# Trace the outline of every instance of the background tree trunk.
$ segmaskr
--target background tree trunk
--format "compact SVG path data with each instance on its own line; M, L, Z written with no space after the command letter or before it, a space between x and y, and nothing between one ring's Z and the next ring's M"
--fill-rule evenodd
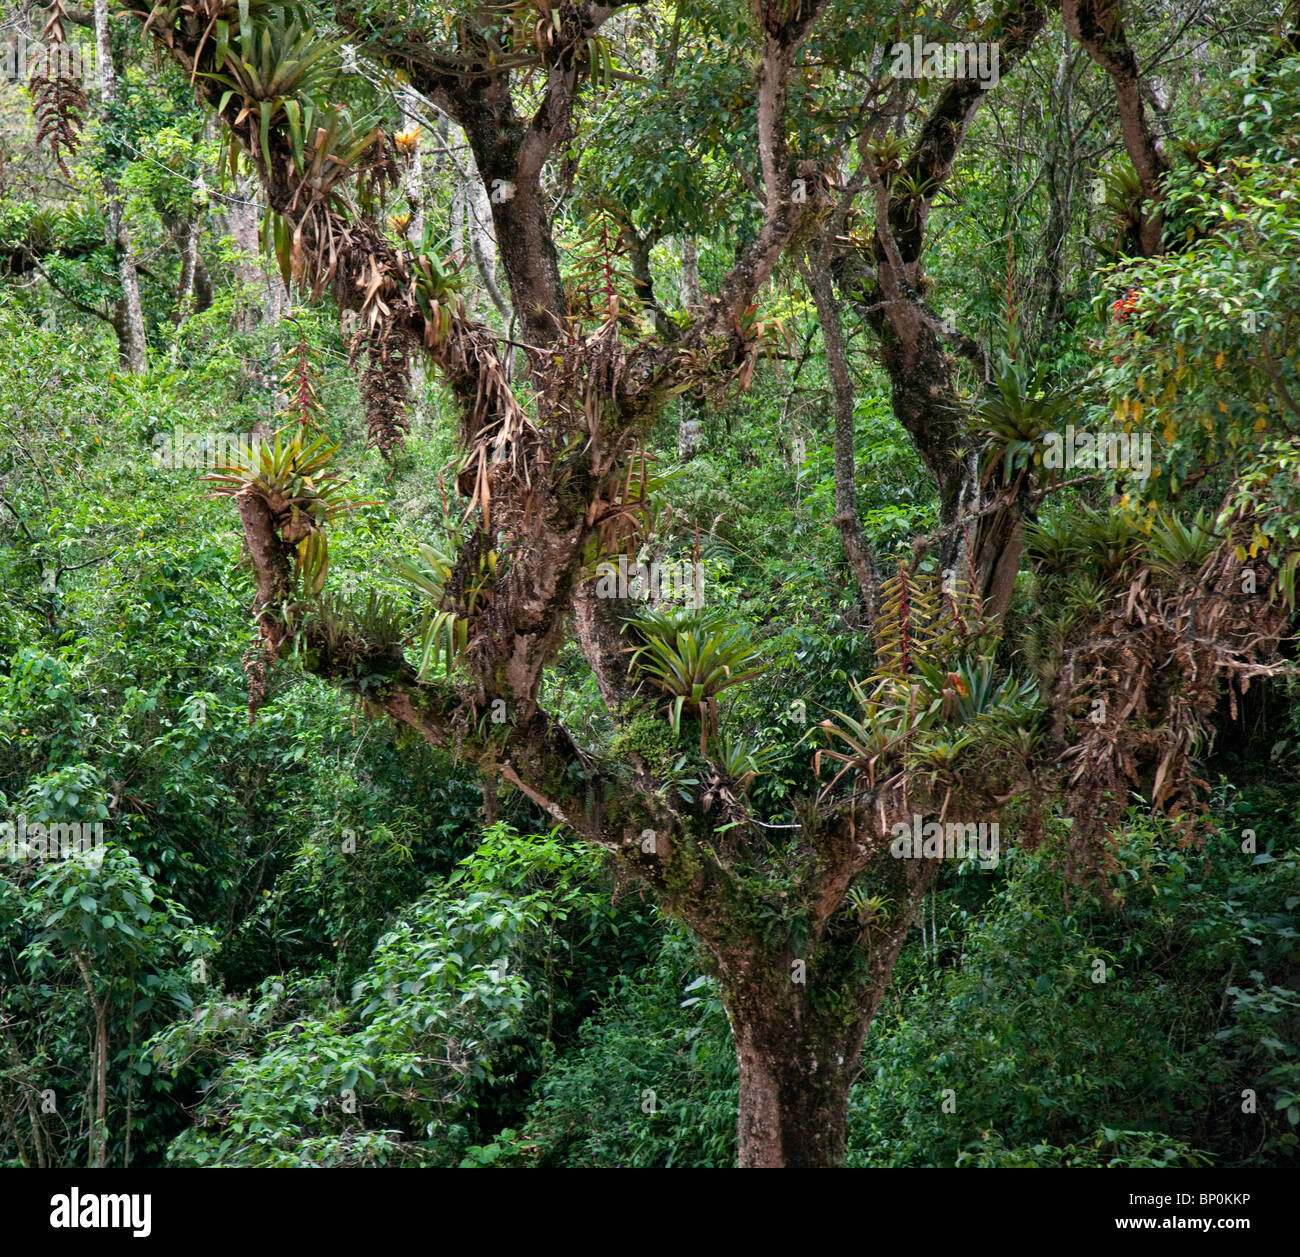
M146 340L136 261L116 180L111 174L105 173L101 183L107 218L106 242L115 255L122 292L114 320L119 342L119 361L126 370L137 374L144 371L146 363ZM116 78L110 39L108 0L95 0L94 11L98 73L101 94L103 120L107 125L117 98Z
M810 253L805 270L805 278L815 303L822 332L828 374L831 383L834 415L834 524L841 535L847 559L859 591L861 606L868 621L874 617L876 608L877 574L874 555L864 536L857 501L855 444L855 396L849 371L841 308L835 295L831 274L821 257Z

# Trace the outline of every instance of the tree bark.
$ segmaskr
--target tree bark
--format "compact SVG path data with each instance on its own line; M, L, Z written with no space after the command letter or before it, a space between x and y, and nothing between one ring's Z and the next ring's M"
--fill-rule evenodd
M197 298L201 260L199 256L199 244L202 228L201 218L196 214L185 217L163 211L160 215L164 225L177 248L180 260L180 272L175 303L172 314L172 322L179 327L189 316L200 308ZM210 278L205 279L210 305L211 285Z
M798 891L813 929L800 958L789 950L732 948L722 933L702 932L719 971L722 1000L731 1024L739 1071L738 1163L741 1168L831 1168L843 1164L846 1148L848 1103L864 1040L888 986L917 909L940 871L937 860L894 860L890 855L882 811L877 829L850 822L848 846L835 850L822 878L812 877ZM892 915L862 926L843 911L848 885L864 878L890 902ZM899 803L878 802L892 811ZM821 840L834 843L831 830Z
M938 558L942 567L963 573L973 565L980 595L1006 594L1008 565L1018 561L1018 516L1011 501L997 518L980 515L982 491L978 464L967 449L965 409L957 393L951 348L986 372L986 354L975 341L942 322L926 301L923 262L930 209L946 182L974 116L987 95L974 79L951 81L940 94L900 172L872 171L875 233L869 250L836 258L836 277L840 292L862 291L854 303L879 338L881 362L890 378L892 407L937 486L939 502ZM1048 20L1049 6L1039 0L1023 0L1005 15L1001 55L1003 77L1027 54Z
M678 450L679 458L683 461L691 460L704 444L703 416L705 407L699 392L693 390L679 399ZM688 233L680 237L681 253L679 293L681 307L693 315L697 314L703 303L700 283L698 249L694 237Z
M1074 57L1068 33L1062 32L1057 68L1051 87L1050 113L1057 123L1047 135L1047 152L1043 167L1047 200L1047 220L1044 227L1036 285L1042 291L1042 304L1038 328L1038 340L1041 345L1049 344L1063 315L1065 304L1066 252L1069 228L1073 221L1071 210L1079 162L1072 117Z
M834 523L841 535L847 559L859 591L859 599L867 620L874 618L876 608L877 574L874 555L864 536L857 500L855 442L855 396L849 371L840 304L836 298L830 272L820 255L810 252L805 269L805 278L813 297L822 331L828 374L831 382L834 417Z
M1144 256L1153 257L1161 252L1164 221L1162 185L1168 164L1150 126L1143 101L1142 81L1136 56L1128 42L1122 21L1119 0L1063 0L1062 11L1067 31L1085 48L1089 55L1112 79L1125 149L1136 170L1142 190L1144 205L1140 212L1139 236Z
M9 1028L4 1015L0 1012L0 1042L11 1065L10 1075L19 1091L30 1123L33 1152L36 1168L50 1168L50 1159L48 1149L49 1138L36 1103L37 1086L31 1078L25 1075L31 1068L31 1063L20 1051ZM12 1126L24 1165L28 1164L15 1114L12 1120Z
M848 1099L862 1041L855 1028L801 1021L795 1009L772 1010L770 989L764 990L730 1014L739 1073L738 1168L833 1168L843 1164L846 1150Z
M698 254L697 245L693 236L686 234L681 239L681 259L680 300L683 307L690 310L701 305L701 295Z
M136 261L116 178L106 173L102 178L101 187L106 206L106 242L115 255L122 292L114 325L118 333L120 366L134 374L143 373L146 363L146 340ZM117 100L117 85L110 38L108 0L95 0L94 11L98 73L104 116L108 117Z
M88 963L79 952L74 952L73 957L82 977L95 1018L94 1061L91 1083L94 1099L90 1121L89 1144L89 1168L104 1169L107 1159L107 1128L106 1124L108 1033L107 1020L108 994L97 996L93 976Z

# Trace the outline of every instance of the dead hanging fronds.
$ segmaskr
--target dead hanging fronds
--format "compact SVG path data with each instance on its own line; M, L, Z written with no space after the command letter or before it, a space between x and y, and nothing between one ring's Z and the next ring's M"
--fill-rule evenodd
M369 223L351 223L316 195L296 216L268 211L263 239L273 249L286 284L297 281L318 297L327 285L332 285L340 307L358 309L359 323L350 345L349 366L366 354L361 386L370 444L388 459L409 433L410 383L410 354L416 350L422 309L415 295L409 256L394 250ZM310 389L310 373L292 350L286 382L293 392L294 417L310 426L320 410L314 394L302 393L304 382Z
M252 644L242 657L242 664L247 682L247 709L250 728L255 722L257 713L265 702L268 685L268 665L276 658L278 647L273 636L264 624L260 629L258 640Z
M356 308L356 293L366 294L372 278L365 273L374 255L375 238L362 225L354 225L328 205L323 197L310 198L306 205L283 214L269 208L263 220L262 242L265 249L274 255L286 287L296 284L310 291L313 300L317 300L328 286L332 285L342 308ZM391 297L397 282L385 292Z
M543 351L534 349L538 416L536 422L515 399L490 333L453 316L449 334L432 349L433 355L459 374L471 357L477 361L475 396L463 396L462 459L457 482L468 503L465 519L478 510L483 529L527 530L528 522L557 500L584 502L587 526L597 528L602 548L613 549L629 536L643 534L648 513L649 462L640 443L626 436L609 438L608 408L616 404L626 366L625 351L618 338L616 320L611 318L585 338L576 319L568 321L565 337Z
M390 459L395 449L403 445L410 428L409 412L411 400L409 346L390 321L361 334L367 361L362 376L361 391L369 434L367 445L377 447L385 459Z
M66 158L76 154L89 104L84 89L80 49L67 42L64 27L68 14L61 0L55 0L49 7L49 17L43 30L41 48L32 65L28 84L33 100L33 110L37 125L36 145L46 144L63 174L69 175Z
M510 486L521 490L525 505L535 486L545 482L541 461L544 457L540 430L516 399L491 331L466 319L460 308L448 313L442 332L430 346L426 314L426 345L430 354L452 382L461 405L460 443L462 451L457 478L458 489L469 500L465 520L477 509L481 512L484 529L490 528L496 497Z
M481 428L473 444L466 454L460 475L460 483L470 485L466 519L476 508L481 512L483 529L491 529L494 479L520 480L525 488L531 485L529 466L531 460L524 451L525 444L531 444L536 431L522 410L516 406L507 410Z
M697 390L705 399L721 401L731 389L742 393L748 390L759 361L764 358L779 358L790 353L793 344L791 331L782 319L775 317L761 318L756 304L752 304L731 320L729 329L721 335L690 339L676 350L671 369L672 383L666 391L669 396Z
M1253 678L1287 671L1277 656L1289 630L1290 614L1282 600L1270 600L1271 570L1254 571L1237 556L1242 536L1250 537L1254 524L1238 517L1194 574L1152 560L1128 568L1102 611L1081 624L1074 640L1082 643L1064 651L1054 680L1055 739L1067 746L1058 760L1065 770L1072 824L1067 872L1076 877L1101 877L1113 863L1108 837L1134 794L1148 800L1151 807L1179 821L1190 839L1206 784L1197 774L1197 763L1212 743L1212 717L1225 691L1232 719Z
M644 539L653 531L655 508L653 494L664 478L651 475L650 467L655 460L648 453L642 443L638 443L626 458L624 468L614 468L588 506L586 523L597 528L596 549L603 559L620 554L632 555Z
M544 381L539 402L539 416L557 451L568 446L575 435L583 435L583 451L599 461L603 416L615 404L626 373L627 351L618 338L617 314L612 314L588 335L583 334L581 321L575 316L567 320L561 337L545 351L542 374ZM602 467L596 473L602 476L609 467Z

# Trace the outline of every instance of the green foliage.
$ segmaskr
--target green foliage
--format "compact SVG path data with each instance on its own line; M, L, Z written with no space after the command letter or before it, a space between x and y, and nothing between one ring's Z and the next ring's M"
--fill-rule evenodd
M587 887L596 867L592 853L551 836L523 837L497 826L451 878L427 888L380 939L345 1001L320 986L302 985L296 995L277 980L264 984L260 1001L221 995L154 1041L158 1064L173 1070L199 1052L227 1061L207 1101L200 1127L183 1133L169 1153L175 1164L263 1166L441 1164L464 1149L478 1110L491 1104L491 1091L539 1062L528 1036L543 1031L542 1059L547 1059L552 1034L566 1017L565 1001L579 947L611 917L608 901ZM537 943L547 944L539 966Z
M424 543L417 545L418 560L395 560L392 566L402 583L422 597L423 613L417 639L418 675L428 677L441 661L446 672L450 673L456 657L467 648L474 617L479 613L495 578L498 556L494 549L479 556L477 572L472 580L466 581L459 597L452 606L446 605L453 599L448 587L455 570L455 560L451 550Z
M853 716L837 710L817 725L827 743L814 757L818 772L823 758L842 765L824 788L828 794L848 772L862 775L869 790L917 769L933 783L953 784L958 767L977 768L987 780L995 780L995 757L1006 754L1024 761L1037 741L1042 704L1035 681L997 674L992 659L959 659L950 670L917 657L912 660L915 672L904 675L884 674L852 687L861 715Z
M1226 520L1241 511L1247 511L1255 520L1255 533L1247 547L1238 547L1237 557L1241 560L1253 559L1262 553L1267 561L1277 572L1277 587L1291 607L1297 604L1297 573L1300 563L1300 439L1293 438L1263 443L1251 459L1234 489L1223 515Z
M739 627L729 622L725 614L712 611L663 612L650 610L628 622L641 643L634 651L629 670L641 675L670 699L666 710L674 734L681 734L683 716L699 724L701 750L704 754L708 737L719 732L718 695L729 687L759 676L761 654L746 638Z
M1295 994L1273 988L1295 951L1296 856L1244 856L1237 842L1216 835L1203 855L1179 849L1149 824L1130 818L1121 855L1119 915L1094 895L1073 896L1069 913L1058 910L1063 886L1048 865L1013 852L1004 865L1005 880L978 919L963 910L949 914L941 946L956 948L956 961L942 970L920 969L911 997L876 1025L864 1056L865 1080L854 1093L851 1120L852 1163L874 1165L1056 1165L1269 1164L1295 1158L1298 1145L1290 1115L1296 1089ZM1259 1089L1258 1114L1243 1113L1242 1091ZM945 1088L955 1091L955 1113L942 1111ZM1095 982L1098 958L1105 959L1105 982Z
M109 1090L108 1107L113 1116L106 1144L106 1164L123 1164L132 1141L157 1141L171 1119L171 1081L157 1077L142 1045L151 1033L187 1012L215 943L213 931L198 928L175 902L160 894L132 854L112 842L102 849L35 868L28 862L0 866L0 900L5 909L0 936L17 961L0 994L0 1018L6 1023L6 1052L0 1063L0 1086L15 1094L53 1094L57 1108L43 1132L10 1130L3 1157L12 1163L14 1149L31 1164L40 1160L42 1142L50 1163L79 1163L85 1147L74 1132L93 1124L92 1098L83 1082L94 1073L90 1047L102 1031Z
M735 1158L736 1069L725 1016L713 982L699 974L693 946L679 930L670 929L654 962L639 974L620 978L601 1014L584 1024L576 1049L549 1071L540 1084L538 1101L524 1125L533 1152L518 1153L512 1163L531 1163L543 1166L698 1167L731 1165Z
M1151 496L1172 496L1201 466L1249 466L1261 444L1291 436L1300 424L1294 401L1300 394L1300 369L1290 328L1294 322L1300 228L1295 139L1289 136L1285 160L1222 150L1172 174L1167 201L1184 237L1171 252L1154 259L1124 264L1107 278L1109 292L1129 290L1137 297L1134 311L1105 311L1106 291L1097 294L1096 314L1107 325L1105 389L1115 401L1117 419L1130 431L1153 430L1161 439ZM1289 57L1261 72L1262 85L1245 83L1230 110L1248 130L1259 127L1266 105L1292 115L1300 98L1298 58ZM1263 123L1280 140L1276 127Z
M217 18L212 25L215 48L214 70L204 74L225 89L218 103L218 113L223 113L231 99L239 96L241 105L233 124L238 127L251 113L257 116L262 158L268 171L272 165L269 139L272 125L283 118L289 129L298 170L304 166L304 139L309 136L319 108L317 103L338 73L338 51L341 41L324 40L312 26L298 19L290 5L259 21L246 4L240 11L232 49L230 20ZM337 147L337 133L345 112L333 108L329 113L327 150ZM374 138L373 131L364 133L358 152L370 146Z
M366 504L343 495L348 479L340 470L329 468L338 448L327 444L324 436L311 439L308 430L301 425L286 441L283 431L277 432L273 442L255 447L246 463L239 459L220 467L208 479L216 485L215 494L233 497L246 490L258 492L276 518L282 539L296 546L295 578L310 595L318 594L324 586L329 566L328 543L324 527L344 512Z
M620 312L606 378L588 377L597 406L652 359L629 342L698 319L679 287L690 242L707 295L756 241L753 12L722 0L623 13L561 52L569 7L546 3L349 5L349 40L373 20L377 37L344 74L337 14L329 6L165 1L152 28L205 31L197 75L147 56L115 21L120 96L90 123L68 179L20 140L0 143L0 624L0 820L105 826L104 861L0 863L0 1165L41 1159L23 1099L53 1088L59 1105L42 1138L53 1164L85 1164L99 1034L108 1045L103 1158L112 1166L726 1166L736 1158L737 1065L717 985L689 937L515 792L497 798L449 756L366 719L369 698L409 647L421 677L457 678L497 579L496 538L409 549L402 537L446 534L461 394L430 381L415 397L409 456L382 467L364 449L353 357L365 340L339 331L338 291L293 292L291 320L264 318L303 269L313 230L346 255L360 209L404 268L399 295L424 316L426 347L454 364L453 319L482 320L514 386L540 361L485 289L456 129L433 132L420 177L390 196L384 178L419 145L397 63L426 39L439 74L493 39L527 119L557 64L582 84L567 137L547 164L545 208L577 320ZM1113 148L1104 75L1069 76L1073 105L1034 95L1057 75L1058 43L1044 37L974 116L943 193L925 211L930 240L913 295L994 356L993 378L957 364L958 458L1000 473L1032 521L1008 631L993 632L966 573L938 573L916 555L951 519L881 367L877 293L841 284L854 388L852 501L885 582L880 622L866 626L835 523L844 505L823 336L789 257L734 326L745 347L724 370L741 395L684 392L628 429L639 457L585 561L633 545L702 566L708 611L651 610L628 627L629 669L656 697L611 713L572 640L545 671L539 705L573 734L593 808L616 802L636 758L689 830L736 854L736 882L757 937L802 950L809 938L788 835L819 788L806 738L820 720L826 761L878 788L898 772L936 794L1016 776L1049 725L1021 660L1045 679L1134 576L1159 593L1190 584L1232 521L1253 519L1240 558L1270 562L1293 606L1300 535L1295 163L1300 60L1281 46L1229 76L1264 6L1255 5L1184 64L1152 14L1128 15L1142 64L1161 76L1167 153L1165 255L1136 258L1137 176ZM1044 859L1013 849L994 876L945 869L878 1014L852 1101L850 1160L861 1165L1097 1166L1292 1165L1300 1120L1293 773L1297 728L1284 685L1256 681L1231 744L1241 797L1215 800L1225 829L1197 852L1136 811L1118 833L1114 904L1070 884L1052 867L1069 821L1057 817ZM217 469L223 493L261 495L297 559L297 601L364 700L354 707L287 660L269 670L257 722L250 724L250 597L233 506L149 455L173 431L244 433L296 422L250 465ZM786 96L789 159L842 190L872 52L893 39L999 34L973 17L844 0L802 50ZM1069 422L1156 438L1155 476L1054 491L1042 441ZM112 321L121 292L104 179L116 181L139 270L150 368L123 371ZM897 85L891 135L865 148L898 207L934 189L902 166L936 89L924 78ZM899 894L855 880L830 928L858 936L899 919ZM263 259L244 252L258 165L298 202L263 219ZM595 446L581 426L559 459L562 497L582 503ZM837 231L870 258L870 188ZM708 828L708 809L727 795L768 826ZM210 130L192 90L200 75L240 140ZM372 509L346 511L344 463ZM1240 823L1265 836L1257 853L1227 834ZM371 171L355 205L342 181Z
M1065 425L1068 414L1077 403L1069 394L1053 390L1045 370L1032 368L1026 361L1009 359L1004 352L1001 359L1000 372L995 381L996 391L975 411L971 424L987 441L984 457L987 463L1002 462L1004 479L1010 484L1030 469L1043 478L1043 434Z

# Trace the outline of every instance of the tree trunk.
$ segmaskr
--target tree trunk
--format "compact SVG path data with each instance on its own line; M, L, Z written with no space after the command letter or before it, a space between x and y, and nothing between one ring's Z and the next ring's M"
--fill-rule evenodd
M1074 223L1070 212L1079 163L1072 116L1074 66L1070 39L1062 32L1061 47L1050 97L1052 115L1062 121L1048 136L1048 149L1043 168L1048 205L1036 285L1043 294L1039 325L1039 344L1047 346L1051 341L1065 311L1065 276L1069 229Z
M826 864L799 892L809 933L800 945L753 940L754 904L738 898L726 916L699 915L688 905L680 917L695 929L713 959L732 1032L739 1074L738 1159L739 1168L825 1168L843 1165L846 1153L848 1101L864 1040L885 993L919 905L939 874L940 860L894 859L888 842L889 816L903 816L913 801L899 797L877 799L879 824L868 831L841 817L838 833L827 829L817 836ZM878 894L886 906L868 918L843 911L850 885Z
M406 238L418 253L425 231L425 220L423 186L423 162L421 149L418 142L410 157L402 178L402 188L410 216L405 233ZM408 366L413 407L417 421L422 420L426 381L423 355L411 355ZM407 84L402 90L400 98L402 129L407 131L419 128L418 97Z
M1153 257L1161 252L1164 224L1162 188L1168 164L1145 111L1142 79L1137 58L1128 41L1123 24L1119 0L1066 0L1061 9L1066 30L1110 76L1113 84L1121 133L1127 153L1139 178L1143 199L1138 228L1143 255Z
M704 427L702 418L706 405L697 390L679 397L678 450L679 458L684 462L691 460L704 445Z
M107 1095L107 1074L108 1034L105 1002L101 1002L95 1007L96 1023L95 1050L95 1077L96 1097L91 1140L92 1154L92 1167L98 1169L105 1168L107 1161L107 1126L106 1117Z
M11 1067L9 1076L13 1080L20 1094L29 1119L34 1158L37 1168L50 1168L50 1157L48 1151L49 1138L40 1114L35 1097L39 1094L38 1085L31 1076L34 1071L30 1062L20 1051L2 1013L0 1013L0 1044ZM24 1145L18 1125L15 1120L12 1127L23 1160L26 1165L28 1160L22 1151Z
M682 306L689 310L697 309L702 303L699 271L698 252L694 237L686 233L681 239L681 261L680 298Z
M813 297L822 331L828 375L832 386L834 421L834 524L841 535L847 559L857 585L862 609L868 620L874 618L876 609L877 571L873 552L865 539L857 502L855 439L855 396L848 365L840 304L836 298L829 268L819 255L810 254L804 276Z
M215 291L211 276L200 252L195 257L194 313L200 314L211 308L215 299Z
M423 203L423 165L421 149L417 143L410 155L402 179L402 190L410 216L405 235L409 241L418 245L424 234L425 218ZM402 90L399 101L401 110L401 125L404 132L419 128L418 97L408 84Z
M258 186L250 179L241 179L236 185L234 196L221 198L228 208L230 231L240 251L235 270L246 298L257 297L257 301L249 300L241 304L235 317L235 325L241 332L251 332L260 326L278 323L286 312L289 294L278 271L270 267L261 257L259 208L254 199ZM272 343L267 358L246 362L244 374L271 399L272 409L277 410L284 404L284 397L278 386L279 371L275 368L281 351L278 343Z
M107 1153L107 1127L106 1123L108 1036L107 1013L109 996L97 997L93 975L88 963L80 953L73 951L73 957L82 977L95 1018L94 1062L89 1092L93 1095L93 1106L90 1105L89 1168L103 1169L106 1165Z
M118 316L113 320L119 341L119 361L123 368L134 374L143 373L146 363L146 341L136 261L126 223L119 189L113 175L105 174L102 180L102 189L107 211L106 241L115 256L122 291ZM108 115L116 101L116 81L109 30L108 0L95 0L94 11L99 79L104 115Z
M176 246L180 260L180 274L177 288L176 301L172 314L172 323L178 327L197 309L196 298L200 265L199 248L202 226L200 216L183 217L164 211L160 215L164 225ZM210 277L206 282L210 293Z
M462 258L473 261L476 273L485 293L504 321L509 323L513 312L496 281L496 247L492 232L492 218L486 192L474 166L472 154L468 158L467 169L458 169L449 216L452 252Z
M682 462L689 461L703 446L703 416L705 409L704 400L698 390L691 390L679 399L678 454ZM693 236L686 234L681 237L680 302L683 308L695 314L702 307L697 246Z
M236 269L237 276L250 295L257 294L259 301L258 307L245 307L239 330L250 331L262 323L276 323L284 313L286 293L282 278L261 259L259 207L254 200L258 186L250 179L241 179L235 189L235 195L224 199L228 205L231 233L241 253Z
M831 1168L844 1163L848 1099L862 1037L853 1042L842 1028L775 1021L764 1014L748 1024L737 1019L733 1031L739 1072L738 1164L740 1168Z
M879 957L888 962L848 976L843 966L849 957L842 945L827 950L810 943L805 959L797 957L787 949L745 947L714 952L721 984L721 997L731 1025L739 1075L738 1162L740 1168L827 1168L841 1165L845 1155L848 1096L865 1034L891 975L897 948Z

